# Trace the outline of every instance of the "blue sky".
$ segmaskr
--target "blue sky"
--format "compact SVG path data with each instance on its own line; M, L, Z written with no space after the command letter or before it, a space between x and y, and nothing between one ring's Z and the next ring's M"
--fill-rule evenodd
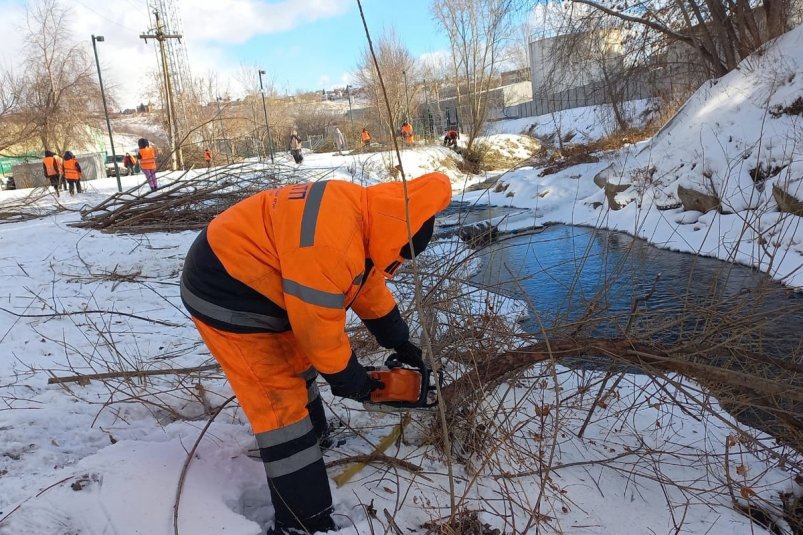
M355 68L366 41L356 0L173 0L181 11L184 39L194 76L216 76L220 93L242 94L242 66L264 68L280 93L345 86ZM105 35L105 41L97 46L107 88L112 87L120 107L130 107L148 100L148 91L152 84L145 79L158 68L153 40L146 44L139 36L149 30L150 23L146 0L56 0L71 9L71 38L85 45L88 53L92 53L90 34ZM364 0L363 5L372 37L376 40L387 29L394 28L414 56L447 54L448 40L429 11L432 0ZM0 47L0 68L16 67L26 46L23 39L27 1L22 0L0 0L6 28L18 30L5 34L4 47Z
M245 62L263 65L274 80L278 90L292 92L297 89L319 89L341 84L344 77L356 67L361 51L367 44L366 38L355 0L352 7L342 14L307 23L290 30L256 36L245 43L233 46L229 53L241 57ZM366 0L363 6L371 35L375 42L384 30L393 27L414 56L448 50L448 40L430 14L429 8L431 0L407 0L400 2L385 0Z

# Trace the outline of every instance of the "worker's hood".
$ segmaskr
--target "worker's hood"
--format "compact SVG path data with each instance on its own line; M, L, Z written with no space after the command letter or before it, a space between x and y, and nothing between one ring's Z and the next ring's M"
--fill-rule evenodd
M391 277L404 259L401 255L401 249L409 243L409 238L405 207L404 186L402 182L392 182L366 187L367 211L368 215L365 230L365 236L367 252L377 269L381 270L387 279ZM451 185L447 176L438 172L427 174L407 182L407 190L409 199L410 231L415 235L427 221L449 205L451 198ZM417 254L424 250L420 241L414 244Z

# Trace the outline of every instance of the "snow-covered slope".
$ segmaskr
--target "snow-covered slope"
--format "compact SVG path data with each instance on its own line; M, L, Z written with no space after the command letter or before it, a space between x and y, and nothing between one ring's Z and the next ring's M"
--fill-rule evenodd
M772 204L772 183L788 190L793 185L795 193L803 170L803 26L786 34L742 62L737 69L720 79L706 84L698 90L669 123L650 141L623 151L603 175L611 183L649 185L648 194L653 193L659 201L668 204L677 199L678 186L713 195L722 200L722 211L735 212Z

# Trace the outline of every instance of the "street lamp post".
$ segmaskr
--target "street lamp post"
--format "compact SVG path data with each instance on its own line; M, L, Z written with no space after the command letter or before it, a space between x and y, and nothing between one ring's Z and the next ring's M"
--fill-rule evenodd
M93 48L97 69L105 117L109 136L110 144L117 183L118 188L118 192L122 192L122 188L118 163L116 157L111 126L107 106L102 78L101 70L98 57L96 42L103 42L105 37L92 35L92 40Z
M261 69L258 71L259 75L261 96L262 96L262 103L266 127L266 132L268 139L270 153L271 163L274 163L274 153L270 131L268 117L266 108L264 90L262 78L262 75L267 73Z

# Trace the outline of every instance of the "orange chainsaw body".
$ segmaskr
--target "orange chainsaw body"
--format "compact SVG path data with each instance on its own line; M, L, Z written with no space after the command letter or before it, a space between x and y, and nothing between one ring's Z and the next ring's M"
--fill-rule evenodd
M422 375L420 371L406 368L392 368L390 369L375 370L369 372L369 376L383 383L383 388L374 390L371 394L371 402L376 403L401 402L416 403L422 398Z

